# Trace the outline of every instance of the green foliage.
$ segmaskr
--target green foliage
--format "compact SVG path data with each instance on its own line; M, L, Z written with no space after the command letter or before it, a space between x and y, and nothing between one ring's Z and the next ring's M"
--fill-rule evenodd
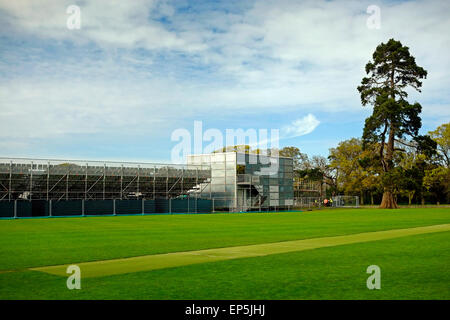
M339 189L349 195L354 194L363 196L365 192L372 191L372 192L380 188L379 163L373 160L378 157L374 147L363 149L362 141L359 139L353 138L339 143L338 147L330 149L330 167L335 169L338 173L337 179Z
M436 130L429 132L430 137L436 142L437 146L438 157L442 164L448 168L450 167L450 123L445 123L437 128Z
M322 172L320 168L312 168L310 169L296 170L295 173L297 177L314 181L322 181L324 177L324 173Z
M400 139L407 135L414 137L418 135L418 131L421 126L421 120L419 116L422 108L419 103L410 104L405 100L408 96L405 90L408 87L412 87L420 92L422 84L421 79L426 78L428 72L416 64L415 59L409 52L409 48L404 46L398 41L391 39L385 44L383 43L378 46L373 54L373 60L366 65L366 72L369 76L363 78L361 84L358 88L361 97L361 101L364 106L369 104L373 105L373 114L366 120L363 135L364 146L368 143L381 143L383 149L387 133L392 134L392 138L396 137Z
M437 155L437 143L431 137L427 135L422 135L424 136L418 136L414 137L414 140L417 144L417 151L422 154L423 154L428 158L432 158L432 157Z

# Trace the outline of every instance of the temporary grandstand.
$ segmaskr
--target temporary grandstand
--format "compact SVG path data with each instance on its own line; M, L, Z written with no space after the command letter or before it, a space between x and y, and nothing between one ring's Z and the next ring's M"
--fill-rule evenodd
M0 158L0 217L16 217L121 214L173 213L195 213L217 211L241 211L274 209L293 206L292 175L292 159L269 157L232 153L208 154L190 156L187 165L144 163L68 160L55 160L12 158ZM262 169L276 162L276 171L269 175Z
M211 171L209 166L160 164L146 163L57 160L0 158L0 216L38 216L82 214L149 213L160 212L190 212L211 211L211 197L205 198L196 197L189 199L189 190L202 183L207 183L211 177Z

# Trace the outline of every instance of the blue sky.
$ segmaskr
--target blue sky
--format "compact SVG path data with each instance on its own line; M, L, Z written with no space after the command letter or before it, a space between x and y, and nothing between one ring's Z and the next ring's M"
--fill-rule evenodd
M450 121L450 3L446 1L172 1L63 1L59 0L15 1L0 0L0 156L147 161L169 162L175 142L170 139L175 129L183 128L193 132L194 121L202 121L204 129L213 128L225 133L225 129L280 129L281 135L280 146L293 145L310 155L325 155L342 140L361 136L364 120L372 109L362 108L356 88L364 75L364 67L377 45L393 37L409 47L417 62L429 72L421 94L411 92L410 101L420 101L423 107L423 133ZM74 4L81 9L81 28L76 31L67 29L67 7ZM368 29L368 5L377 5L380 9L380 29Z

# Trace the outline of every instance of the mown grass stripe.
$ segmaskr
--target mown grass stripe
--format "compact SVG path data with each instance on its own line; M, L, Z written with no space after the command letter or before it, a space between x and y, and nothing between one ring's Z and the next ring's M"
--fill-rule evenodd
M154 270L210 262L242 258L254 257L299 251L357 243L375 241L436 232L450 231L450 224L443 224L429 226L354 234L349 235L317 238L251 245L181 252L140 256L128 258L76 263L81 268L81 274L83 278L107 276L112 275ZM66 271L68 265L58 265L33 268L29 269L61 276L67 276Z

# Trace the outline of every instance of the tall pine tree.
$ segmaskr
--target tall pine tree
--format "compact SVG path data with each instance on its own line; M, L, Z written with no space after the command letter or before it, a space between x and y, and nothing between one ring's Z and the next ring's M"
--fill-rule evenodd
M398 208L393 193L396 185L393 162L396 145L406 136L410 136L419 144L429 142L429 138L419 136L418 132L421 127L421 120L420 115L422 107L418 102L411 104L406 100L408 96L406 90L409 86L420 92L422 84L420 80L426 78L428 72L416 64L415 59L410 53L408 47L404 46L398 41L391 39L386 43L379 44L373 54L373 60L366 64L365 71L368 76L363 78L361 84L358 88L363 106L373 105L373 114L366 119L363 134L363 146L375 143L379 144L379 157L383 170L382 178L384 191L380 208Z

